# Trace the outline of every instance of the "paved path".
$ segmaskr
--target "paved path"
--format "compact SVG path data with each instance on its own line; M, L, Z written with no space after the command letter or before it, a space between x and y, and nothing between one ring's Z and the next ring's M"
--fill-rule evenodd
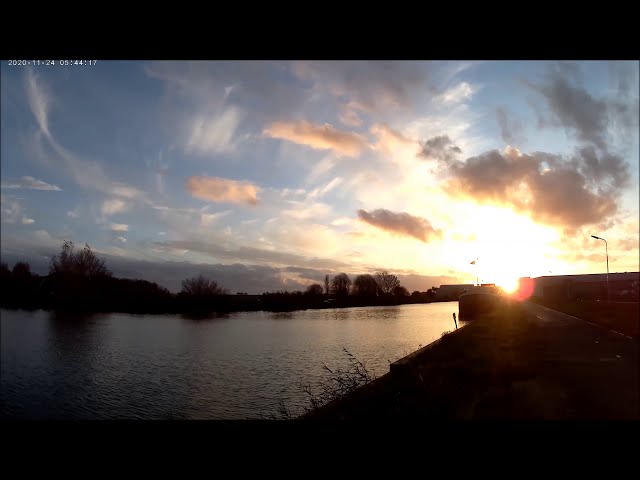
M640 418L640 404L639 355L638 342L624 335L610 331L605 328L527 301L524 306L530 320L545 330L545 347L540 353L543 367L538 373L539 377L547 383L552 383L559 387L566 395L579 396L588 409L600 413L600 418Z

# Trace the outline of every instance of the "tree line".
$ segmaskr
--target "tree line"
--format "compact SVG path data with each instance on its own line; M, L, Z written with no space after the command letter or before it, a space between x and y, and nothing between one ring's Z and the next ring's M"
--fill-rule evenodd
M88 244L78 250L72 241L65 241L58 254L51 258L48 275L41 276L33 273L28 262L17 262L11 270L6 263L0 263L0 289L2 293L0 305L6 308L48 309L94 311L117 311L137 313L177 313L249 310L291 310L303 308L326 308L334 306L365 305L378 305L429 301L431 291L409 293L396 276L384 271L374 275L368 274L358 275L352 282L347 274L341 273L333 277L325 276L324 287L318 283L311 284L305 291L288 292L282 291L265 293L259 296L232 295L216 281L202 275L184 279L181 284L181 292L174 294L156 283L138 279L116 278L107 267L104 260L98 257Z

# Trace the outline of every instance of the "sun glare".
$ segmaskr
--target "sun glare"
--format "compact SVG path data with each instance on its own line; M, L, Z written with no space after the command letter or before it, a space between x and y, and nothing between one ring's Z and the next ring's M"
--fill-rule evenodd
M505 208L485 206L480 207L476 206L466 225L475 235L475 241L468 242L469 251L472 252L470 260L477 256L478 262L471 270L481 283L495 283L510 293L518 289L518 278L543 274L548 261L545 256L550 250L552 242L557 239L557 232L553 229L536 224L527 217Z

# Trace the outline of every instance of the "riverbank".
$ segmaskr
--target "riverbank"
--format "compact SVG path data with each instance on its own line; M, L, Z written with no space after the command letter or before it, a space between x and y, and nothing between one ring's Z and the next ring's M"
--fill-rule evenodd
M531 303L507 302L456 331L445 335L438 341L414 355L413 361L404 368L391 372L359 389L350 395L300 417L304 420L459 419L639 419L638 380L638 342L605 329Z
M118 301L90 301L79 299L73 302L55 302L48 299L43 300L23 301L19 298L4 296L0 302L0 309L33 311L37 310L87 313L121 313L158 315L173 314L205 317L230 313L260 311L275 312L291 312L309 310L340 309L344 308L363 307L397 306L415 304L446 303L453 300L419 301L411 297L394 297L396 296L367 298L350 297L333 299L328 303L324 296L318 298L290 295L295 298L283 298L273 294L247 296L243 295L223 295L204 301L193 301L189 299L183 299L178 296L166 297L147 302L127 301L127 297L123 297Z

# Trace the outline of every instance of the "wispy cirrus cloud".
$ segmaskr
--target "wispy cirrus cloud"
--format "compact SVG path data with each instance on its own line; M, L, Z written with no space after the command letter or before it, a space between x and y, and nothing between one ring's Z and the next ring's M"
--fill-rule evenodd
M8 189L29 189L33 190L54 191L62 191L57 185L53 185L43 181L30 176L22 176L19 180L3 182L1 186Z
M239 181L217 177L199 176L192 176L187 181L187 189L194 197L213 202L242 204L257 205L259 200L258 195L260 189L257 185L244 181Z
M228 106L218 113L211 115L201 115L195 118L191 126L189 138L186 145L187 152L208 153L223 153L232 150L234 135L241 120L241 112L236 106Z
M441 236L441 232L433 227L430 222L423 218L411 215L405 212L394 212L384 209L379 209L368 212L365 210L361 209L357 211L359 219L373 226L394 234L408 236L416 238L421 241L426 242L432 238Z
M356 133L339 130L329 124L320 125L311 123L306 121L296 121L294 122L276 122L271 124L264 130L264 134L272 138L285 140L312 148L318 150L332 150L340 155L351 157L356 157L369 146L366 138L361 135Z
M39 134L34 137L35 141L40 141L43 135L49 145L57 154L66 170L70 173L77 184L85 188L96 190L108 194L131 199L136 198L144 198L144 193L138 189L120 182L114 182L107 176L98 162L84 159L62 146L56 139L50 129L48 117L51 105L55 103L53 96L50 91L43 83L32 69L28 69L26 74L25 81L25 87L30 108L36 120L40 130Z

